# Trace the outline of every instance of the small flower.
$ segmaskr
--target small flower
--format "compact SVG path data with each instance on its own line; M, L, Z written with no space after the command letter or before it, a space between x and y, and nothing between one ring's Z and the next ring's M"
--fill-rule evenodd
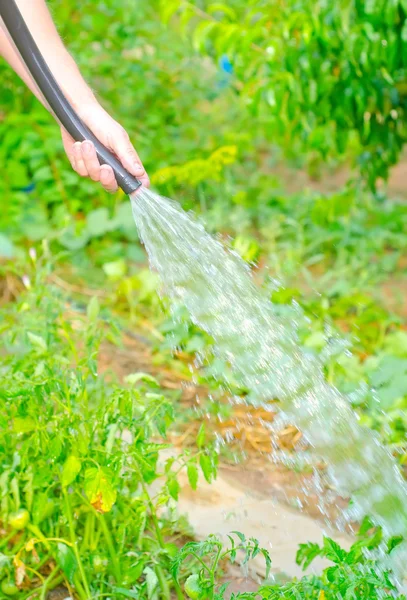
M31 284L30 279L27 275L23 275L22 277L22 281L24 285L27 289L29 289L31 288Z
M29 251L29 255L32 261L35 262L37 257L36 251L35 248L30 248Z

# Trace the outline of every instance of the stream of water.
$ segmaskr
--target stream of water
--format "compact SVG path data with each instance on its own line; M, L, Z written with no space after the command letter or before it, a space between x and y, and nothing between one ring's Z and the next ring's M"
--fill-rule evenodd
M140 236L147 250L151 265L160 275L167 295L184 304L193 322L213 337L217 355L228 362L236 379L262 402L278 399L280 408L303 433L315 452L328 466L328 474L335 489L343 496L353 498L348 517L357 520L368 514L382 528L385 536L407 535L407 487L391 454L381 443L374 432L361 426L348 398L325 381L321 363L316 356L301 348L297 334L297 324L294 319L288 324L277 315L275 308L263 292L255 285L248 267L240 258L225 248L222 243L207 233L202 225L182 210L178 204L142 188L131 199L133 212ZM398 552L400 563L405 555L405 546L401 545Z

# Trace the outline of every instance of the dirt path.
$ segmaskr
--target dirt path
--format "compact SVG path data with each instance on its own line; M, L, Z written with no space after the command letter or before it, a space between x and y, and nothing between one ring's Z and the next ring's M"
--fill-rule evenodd
M186 514L198 539L204 539L210 534L217 534L228 544L227 535L234 531L240 531L248 537L253 537L259 540L261 546L269 551L272 561L272 572L286 578L301 577L302 571L295 560L299 544L309 542L322 543L324 535L330 536L347 549L351 544L351 537L339 532L327 523L280 502L277 495L273 493L275 482L271 481L271 486L261 484L261 479L256 477L255 473L250 474L250 487L244 480L244 471L234 471L233 476L222 468L215 483L211 485L201 482L196 492L192 491L186 483L182 488L178 505L178 514ZM253 562L250 578L255 582L256 576L264 577L266 567L261 557ZM317 560L307 572L319 573L327 564L324 560Z
M178 511L187 515L198 539L203 539L212 532L224 536L231 531L238 530L257 539L271 552L274 572L292 577L302 575L295 562L295 556L299 544L309 541L321 542L324 535L330 535L347 547L350 543L350 537L340 533L327 523L327 514L331 523L335 521L346 503L327 489L321 490L312 474L294 471L269 459L271 448L276 446L287 451L294 448L302 436L294 427L286 428L271 441L270 433L264 425L273 420L274 412L238 406L227 421L208 423L219 433L234 430L237 443L242 447L247 458L241 465L230 464L225 460L220 468L218 478L212 486L201 481L196 492L192 492L186 480L182 486ZM111 370L121 378L140 370L154 375L166 389L179 391L180 403L187 409L206 394L205 388L195 386L178 374L155 365L154 353L147 341L137 337L125 337L125 345L121 349L106 343L102 348L99 371L105 373ZM186 427L172 436L175 452L194 440L201 421L187 423ZM255 573L245 584L239 583L241 591L255 584ZM258 576L263 574L264 566L257 561L255 570ZM320 561L315 563L315 570L320 570L324 563Z

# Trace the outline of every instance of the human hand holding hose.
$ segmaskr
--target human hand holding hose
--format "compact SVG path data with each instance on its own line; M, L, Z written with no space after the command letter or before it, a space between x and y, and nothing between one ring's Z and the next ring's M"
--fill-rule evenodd
M128 134L122 126L117 122L95 101L92 105L77 106L77 113L81 119L97 137L105 147L115 154L125 168L140 181L145 187L149 187L149 178L136 151L131 142ZM108 165L100 165L94 145L90 141L76 142L65 129L61 128L62 139L66 153L74 170L83 177L89 177L94 181L99 182L109 192L115 192L118 187L112 167Z
M116 191L118 184L129 193L141 184L149 186L149 179L126 131L99 104L92 91L82 77L77 66L63 44L59 36L46 5L45 0L14 0L45 61L46 65L74 112L70 109L71 117L67 119L61 118L60 123L66 121L71 134L62 126L61 130L64 147L72 166L80 175L100 182L110 192ZM51 109L4 29L0 27L0 53L30 88L47 109ZM1 13L4 18L11 0L0 0ZM58 101L60 115L65 116L67 105ZM38 71L43 79L48 80L44 68ZM58 95L53 86L46 85L54 95ZM32 55L29 50L25 59L32 61ZM75 141L73 136L84 141ZM93 137L93 142L87 141Z

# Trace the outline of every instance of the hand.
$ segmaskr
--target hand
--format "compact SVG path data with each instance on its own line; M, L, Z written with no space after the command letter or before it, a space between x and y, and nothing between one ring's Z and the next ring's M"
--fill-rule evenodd
M131 142L127 133L122 126L113 119L97 102L96 102L80 108L77 112L81 119L102 143L106 147L114 153L127 170L141 181L144 186L149 187L149 178L134 147ZM67 133L65 129L61 128L62 139L66 153L74 170L83 177L89 177L94 181L99 181L108 192L115 192L118 188L113 169L107 165L100 166L94 146L91 141L77 142Z

